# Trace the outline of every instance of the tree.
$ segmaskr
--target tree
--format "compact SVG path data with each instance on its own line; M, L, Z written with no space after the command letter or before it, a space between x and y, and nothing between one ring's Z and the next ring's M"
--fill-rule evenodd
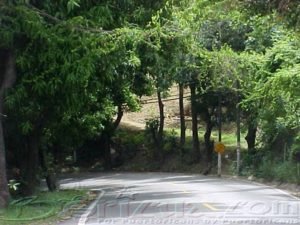
M190 90L191 96L191 106L192 126L193 148L193 153L195 161L198 162L201 158L200 144L199 140L198 129L198 119L197 98L197 88L200 82L201 82L200 77L202 71L200 66L203 62L203 59L200 52L198 52L199 56L194 56L190 55L188 61L189 61L189 65L187 69L187 76L188 76L190 80L188 85Z
M15 2L8 1L1 6L1 34L0 39L3 45L14 49L16 53L17 69L19 75L17 84L6 100L11 116L7 125L14 134L12 145L16 144L20 146L25 143L25 149L18 155L22 174L25 194L32 194L38 182L37 172L41 162L46 174L51 171L46 168L44 153L41 149L42 143L47 143L47 151L53 146L66 146L70 149L74 149L82 144L85 140L99 136L104 136L105 156L108 166L110 159L110 138L121 119L124 106L134 111L137 107L136 93L141 96L146 88L136 83L137 77L141 76L136 69L140 63L135 50L136 42L144 39L148 31L143 30L151 18L152 13L164 5L164 1L158 1L154 4L149 4L147 0L142 2L128 1L121 2L101 1L87 1L67 0L58 2L48 1L33 1ZM64 138L66 129L75 136ZM118 116L115 122L111 120L117 111ZM136 23L137 27L127 24Z
M124 108L128 111L135 111L139 109L139 102L137 96L141 96L147 93L147 82L143 82L139 83L136 82L140 75L138 72L139 68L141 65L140 59L138 57L137 52L133 52L133 49L135 49L139 42L139 32L135 32L135 35L131 34L126 37L126 39L122 36L117 40L121 42L118 45L119 47L116 52L118 56L122 61L115 65L114 78L105 82L105 86L108 87L108 93L106 93L108 99L110 99L113 105L116 109L116 117L113 122L113 118L109 117L104 124L104 128L101 132L100 138L100 142L104 149L104 153L105 165L106 169L112 169L111 154L111 139L119 125L123 116Z
M300 41L289 35L285 35L274 43L274 47L268 50L265 56L267 60L262 69L257 78L258 80L254 88L254 89L248 97L249 101L253 100L257 101L261 101L261 107L259 107L257 115L260 121L260 125L263 131L263 142L266 148L275 151L282 151L286 143L289 147L292 143L292 140L297 134L299 126L299 121L298 117L299 113L299 76L296 71L298 71L299 63L298 56L299 42Z
M242 1L242 2L246 9L248 14L257 15L263 15L265 16L271 14L275 11L279 14L276 16L276 20L280 21L278 22L284 21L288 26L289 27L296 28L297 30L300 21L299 10L299 1L297 0L291 0L287 1L283 0L272 0L250 1L244 1L246 0Z
M188 68L189 68L188 54L190 47L191 49L191 44L194 40L189 36L191 35L186 36L181 34L179 35L178 36L178 42L174 48L175 49L174 54L176 58L174 62L176 68L174 72L173 77L174 81L178 84L179 94L179 104L180 126L180 145L182 153L184 148L186 136L185 110L184 107L184 89L188 86L190 82L192 82L190 77Z

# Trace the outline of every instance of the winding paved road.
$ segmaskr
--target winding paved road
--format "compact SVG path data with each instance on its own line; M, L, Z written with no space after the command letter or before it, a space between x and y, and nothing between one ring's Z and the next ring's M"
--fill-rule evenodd
M98 191L98 195L97 200L87 207L82 209L75 209L75 216L71 219L60 223L60 225L87 225L110 224L114 225L135 224L204 224L235 224L248 225L265 224L269 225L288 224L300 224L300 200L280 190L270 187L245 181L212 177L207 177L199 175L191 175L164 173L114 173L106 174L87 174L78 178L66 178L61 181L61 188L84 188Z

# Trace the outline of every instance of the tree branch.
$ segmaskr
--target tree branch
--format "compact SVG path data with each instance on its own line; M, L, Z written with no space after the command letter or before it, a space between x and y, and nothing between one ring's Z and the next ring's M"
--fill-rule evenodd
M109 34L114 32L114 30L108 31L110 30L104 30L101 28L90 28L79 26L73 26L69 28L72 28L78 31L85 32L98 33L105 34ZM41 10L33 6L28 4L27 7L28 8L33 11L44 17L45 17L51 20L56 23L60 23L64 22L64 21Z

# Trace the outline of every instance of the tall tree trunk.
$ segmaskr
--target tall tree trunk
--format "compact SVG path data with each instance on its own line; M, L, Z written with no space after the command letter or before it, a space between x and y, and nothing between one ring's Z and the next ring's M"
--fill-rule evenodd
M186 133L185 117L184 110L184 100L183 102L184 94L184 88L183 84L179 84L179 102L180 120L180 144L181 148L183 148L185 143Z
M236 120L237 132L236 130L237 136L237 175L240 175L241 159L241 139L240 141L241 135L241 120L240 116L241 116L240 101L240 95L239 91L240 87L240 83L238 79L236 82L236 86L237 90L236 97L237 101L236 99L237 106L236 104Z
M124 112L121 104L120 106L119 104L118 108L117 117L113 124L112 133L114 133L118 127L123 117Z
M222 102L222 97L220 91L218 93L218 142L222 142L222 105L221 100Z
M255 146L256 138L257 126L251 122L249 122L248 127L248 131L246 136L245 139L247 142L248 148L248 152L252 154L253 153L255 152Z
M44 149L43 151L41 148L40 153L40 163L43 171L45 175L46 183L49 191L53 192L53 191L57 190L57 182L56 175L54 169L55 168L49 168L49 163L46 157L46 153Z
M160 119L159 124L158 132L158 136L157 138L160 145L161 143L163 138L164 124L165 117L164 114L164 105L162 100L161 93L160 91L157 91L158 102L159 110Z
M205 145L206 149L206 155L207 161L208 163L212 163L213 149L213 142L211 140L211 135L213 127L213 124L211 119L211 115L209 113L208 109L205 109L206 130L204 136Z
M23 191L22 189L23 194L28 196L33 195L36 191L37 188L40 183L39 171L40 165L40 152L39 152L41 140L43 133L44 125L46 121L47 115L46 117L47 112L45 110L43 114L43 116L39 117L34 123L33 125L33 129L30 133L26 135L26 147L23 149L26 151L22 165L21 171L23 180Z
M32 195L34 194L39 183L38 173L39 167L39 152L40 136L40 132L36 131L33 131L27 138L28 145L27 146L27 152L24 164L26 168L22 168L22 172L24 173L23 177L24 183L23 193L27 196Z
M3 112L4 94L6 89L11 87L14 82L16 77L15 68L15 64L13 55L11 51L6 49L0 49L0 208L5 208L8 204L9 199L10 195L9 194L7 178L6 171L6 160L5 149L4 136L2 120L3 120Z
M196 88L195 84L190 84L191 98L191 105L192 123L192 127L193 145L193 151L195 155L195 160L198 161L199 161L201 157L199 141L198 130L198 122L196 104Z

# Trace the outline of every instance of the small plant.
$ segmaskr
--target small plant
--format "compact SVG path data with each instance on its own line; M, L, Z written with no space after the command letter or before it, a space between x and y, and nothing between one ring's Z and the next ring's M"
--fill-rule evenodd
M274 162L271 160L267 158L265 158L265 159L261 161L261 165L259 167L257 171L257 177L263 178L269 181L270 181L274 180L275 176L274 167Z
M8 185L10 191L12 192L16 192L18 190L20 183L13 179L11 180L9 180Z
M146 133L157 133L159 125L159 122L157 118L150 118L152 119L148 119L146 122Z

